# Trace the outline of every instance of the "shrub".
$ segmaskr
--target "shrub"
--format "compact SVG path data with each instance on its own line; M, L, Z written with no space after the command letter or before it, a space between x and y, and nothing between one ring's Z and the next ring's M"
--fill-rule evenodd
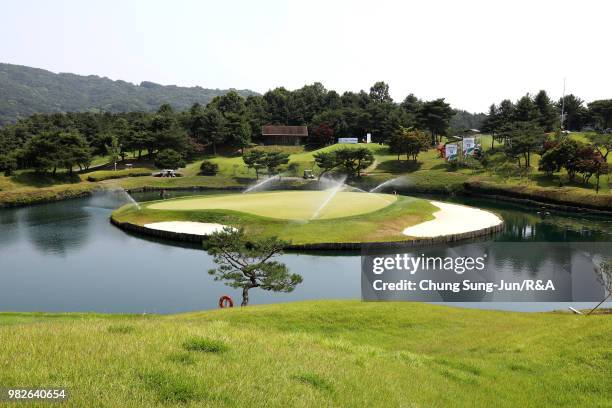
M184 167L186 163L182 155L178 152L174 150L170 149L166 149L161 151L156 155L155 162L156 167L162 169L177 169L181 167Z
M210 161L204 160L200 166L200 174L213 176L217 174L219 170L219 167L217 163L214 163Z

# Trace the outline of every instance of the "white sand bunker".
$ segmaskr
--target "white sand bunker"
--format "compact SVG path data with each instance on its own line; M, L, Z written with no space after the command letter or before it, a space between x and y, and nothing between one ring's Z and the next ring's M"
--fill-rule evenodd
M197 235L209 235L215 232L220 231L225 227L223 224L212 223L190 222L184 221L172 221L168 222L160 222L148 224L145 224L144 227L152 229L172 232L179 233L183 233Z
M434 201L429 201L440 210L432 214L436 218L404 229L403 234L408 236L417 237L434 237L465 233L483 229L500 225L503 221L495 214L477 208Z

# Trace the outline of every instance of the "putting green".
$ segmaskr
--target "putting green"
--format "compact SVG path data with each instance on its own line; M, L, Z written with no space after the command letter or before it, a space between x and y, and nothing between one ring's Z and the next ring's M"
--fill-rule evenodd
M359 192L335 192L327 190L328 191L290 191L224 195L218 196L204 196L192 198L170 200L149 204L147 208L153 210L170 210L191 211L221 209L238 211L271 218L299 220L322 219L330 219L351 216L368 213L384 208L395 202L398 197L387 194L367 194Z

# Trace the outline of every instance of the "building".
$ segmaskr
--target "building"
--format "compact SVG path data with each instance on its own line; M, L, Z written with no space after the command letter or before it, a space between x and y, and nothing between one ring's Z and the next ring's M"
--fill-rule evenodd
M271 125L262 126L261 137L262 142L267 145L296 145L305 144L308 137L308 130L307 126L293 126Z

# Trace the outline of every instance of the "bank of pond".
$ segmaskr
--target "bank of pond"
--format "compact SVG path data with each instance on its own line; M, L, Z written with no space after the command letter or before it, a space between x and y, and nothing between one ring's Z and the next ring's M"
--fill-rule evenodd
M171 313L216 308L219 297L224 294L240 298L239 292L215 281L205 272L215 265L200 245L192 243L177 243L134 235L125 232L110 224L109 217L112 212L127 202L125 195L117 192L98 192L89 197L35 206L0 210L0 256L3 265L0 274L0 311L46 311L50 312L87 311L122 313ZM492 236L471 242L457 243L427 250L451 253L464 245L477 245L494 257L498 277L522 275L532 278L549 274L588 257L602 256L602 248L612 239L612 222L609 218L574 215L520 208L509 204L487 200L446 197L446 201L470 205L498 213L504 220L503 229ZM303 282L291 293L275 293L253 290L251 296L251 304L276 303L314 299L361 298L361 253L353 251L303 253L289 251L279 258L293 271L303 276ZM491 299L441 299L452 305L482 308L530 311L588 307L592 303L508 302ZM592 272L575 271L571 281L595 288L597 284ZM159 199L158 191L132 194L139 203ZM199 192L167 191L169 197L203 194ZM526 243L519 247L509 243ZM549 250L543 249L542 245L549 245ZM565 244L561 248L553 243Z

